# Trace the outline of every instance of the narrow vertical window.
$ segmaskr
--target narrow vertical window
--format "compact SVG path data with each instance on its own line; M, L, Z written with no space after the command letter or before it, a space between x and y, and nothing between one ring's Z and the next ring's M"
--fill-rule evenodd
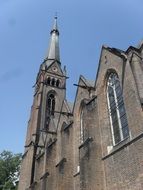
M52 78L48 77L47 82L48 85L52 84L51 83L51 79Z
M51 83L53 87L54 85L55 87L55 79L53 78Z
M59 87L60 83L59 78L56 82L56 86Z
M47 108L48 112L50 115L54 115L55 105L55 96L52 94L50 94L47 99Z
M45 128L48 128L49 123L51 115L52 116L54 116L55 106L55 95L51 93L52 94L48 94L46 103L45 118Z
M107 92L108 108L110 116L111 130L112 131L113 143L114 145L118 143L124 139L129 136L128 124L126 114L123 97L122 94L122 90L120 84L119 78L118 78L117 74L113 73L112 72L109 76L107 86Z
M80 143L82 144L84 141L84 133L83 120L83 109L81 109L80 116Z

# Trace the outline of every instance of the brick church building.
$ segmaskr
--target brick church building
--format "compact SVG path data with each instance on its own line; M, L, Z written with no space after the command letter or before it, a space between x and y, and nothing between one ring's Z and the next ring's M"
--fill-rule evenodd
M75 100L73 104L69 103L66 99L66 68L62 69L62 63L60 62L59 45L59 31L57 25L57 19L55 16L54 25L51 31L51 37L49 47L48 55L41 65L36 79L34 97L30 118L28 125L25 147L22 161L19 184L19 190L143 190L143 42L137 47L130 46L126 51L103 46L101 52L97 74L95 81L90 81L83 76L80 76L77 86L77 90Z

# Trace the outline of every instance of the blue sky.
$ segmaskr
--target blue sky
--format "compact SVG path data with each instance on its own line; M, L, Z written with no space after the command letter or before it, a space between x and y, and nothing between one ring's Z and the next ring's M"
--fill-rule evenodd
M72 85L77 82L80 74L82 74L89 79L95 79L101 48L103 44L125 50L130 45L136 46L143 38L142 20L143 16L143 0L71 0L73 1L61 0L0 0L0 77L0 103L1 107L0 112L0 152L5 149L15 152L23 152L28 120L33 99L33 89L32 87L35 81L38 70L47 52L49 40L49 34L53 23L53 19L55 12L58 12L58 22L60 33L60 49L62 66L66 65L69 77L67 84L67 97L70 101L74 101L75 92L76 88Z

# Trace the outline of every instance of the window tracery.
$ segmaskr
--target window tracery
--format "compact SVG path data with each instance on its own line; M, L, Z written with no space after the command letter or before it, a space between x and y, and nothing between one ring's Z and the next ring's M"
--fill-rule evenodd
M117 74L113 73L112 72L109 76L107 86L107 92L108 108L110 116L111 130L112 131L113 143L114 145L118 143L123 140L129 136L128 124L127 119L126 112L124 104L124 102L122 94L122 90L120 84L119 78L118 78Z
M49 123L51 115L52 116L54 116L55 108L55 102L56 104L55 99L55 95L52 93L51 93L47 95L46 105L45 116L45 127L48 128Z

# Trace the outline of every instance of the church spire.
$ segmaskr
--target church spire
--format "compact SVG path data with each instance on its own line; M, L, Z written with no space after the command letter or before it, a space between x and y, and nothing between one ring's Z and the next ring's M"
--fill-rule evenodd
M60 62L60 58L59 43L59 32L57 24L57 16L54 17L54 22L53 27L50 33L51 35L51 37L49 47L47 58L49 60L56 60Z

